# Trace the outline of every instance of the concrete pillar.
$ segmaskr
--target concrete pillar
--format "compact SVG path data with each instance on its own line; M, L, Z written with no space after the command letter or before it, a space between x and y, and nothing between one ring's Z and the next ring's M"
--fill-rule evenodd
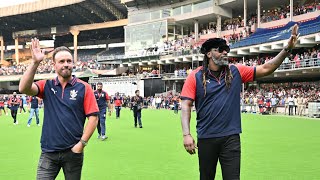
M15 58L17 65L19 62L19 51L18 47L19 45L18 38L16 38L15 41Z
M222 21L221 23L222 19L221 21L221 15L217 15L217 37L220 38L221 38L221 27Z
M74 30L72 30L70 31L73 36L74 44L74 62L75 64L78 60L77 53L77 36L79 35L80 31Z
M195 40L197 42L199 38L199 24L198 20L195 20L194 22L194 26Z
M244 22L244 27L248 26L247 25L247 0L244 0L244 14L243 18Z
M184 35L184 28L182 24L181 26L181 32L182 38Z
M290 21L293 21L293 0L290 0Z
M261 22L261 4L260 0L257 0L257 27L260 28Z

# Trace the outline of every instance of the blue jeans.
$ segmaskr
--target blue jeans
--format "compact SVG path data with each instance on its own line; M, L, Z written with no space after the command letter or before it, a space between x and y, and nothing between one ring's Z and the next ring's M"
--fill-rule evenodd
M29 120L28 121L28 125L30 125L33 117L35 113L36 117L36 124L39 124L39 109L37 108L31 108L30 111Z
M82 153L73 153L70 148L66 150L57 152L53 152L49 153L42 152L40 158L37 171L37 180L42 180L46 179L51 180L55 179L57 175L58 175L61 168L62 168L64 173L65 179L70 180L80 180L81 178L81 174L84 154Z
M106 109L101 109L99 115L99 121L97 127L97 128L99 135L104 136L106 133L106 128L105 124L106 118Z
M140 127L142 127L141 116L141 110L133 110L134 114L134 125L136 128L137 124L137 120L138 122Z
M116 118L120 118L120 114L121 106L115 106L116 112Z

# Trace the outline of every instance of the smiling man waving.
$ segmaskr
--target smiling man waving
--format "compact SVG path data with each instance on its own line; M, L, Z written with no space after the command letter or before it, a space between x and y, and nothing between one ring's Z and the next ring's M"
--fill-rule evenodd
M66 179L74 179L76 180L81 178L81 174L83 162L83 150L95 129L97 125L99 110L94 95L93 91L89 85L72 75L73 63L73 58L70 50L65 47L59 47L54 50L53 55L54 66L57 76L54 80L41 80L33 83L36 71L40 63L44 59L45 51L40 49L39 40L33 38L31 46L32 61L27 70L21 78L19 86L19 91L31 96L36 95L44 100L44 116L41 140L41 147L42 151L38 166L37 175L37 179L55 179L62 167ZM85 118L88 118L88 123L84 129Z

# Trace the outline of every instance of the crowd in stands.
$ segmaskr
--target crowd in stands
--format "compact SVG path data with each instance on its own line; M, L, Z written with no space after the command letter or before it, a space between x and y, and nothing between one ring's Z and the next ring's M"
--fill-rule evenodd
M250 106L250 111L260 113L278 113L277 107L284 107L284 114L295 115L305 115L305 109L308 108L308 102L320 102L320 86L319 82L294 82L296 83L266 84L260 85L259 88L251 86L241 95L241 102L243 112L248 112L244 108Z
M74 72L81 72L87 70L85 69L98 70L107 70L114 69L115 66L112 64L103 64L99 63L95 60L90 60L88 61L77 61L75 64Z
M289 18L290 16L290 6L280 6L280 7L270 10L263 10L261 20L264 24L264 22L269 22L277 20ZM320 10L320 4L316 2L312 2L314 3L307 4L300 6L294 6L293 15L295 16L312 12L319 10Z
M314 47L316 48L309 49L303 52L299 52L293 53L289 56L285 58L284 62L282 64L279 68L280 69L290 69L306 67L320 66L320 51L319 47ZM262 57L251 58L246 60L245 60L244 64L248 66L254 66L263 64L267 62L273 58L272 56L264 56ZM238 59L236 62L242 63L242 59Z
M180 110L181 101L179 93L172 93L172 91L169 91L169 92L159 95L148 97L146 99L146 103L150 108L155 109L168 109L173 110L175 104L176 105L177 105Z
M161 55L172 54L175 56L186 55L192 53L197 53L199 48L201 44L195 41L195 33L191 32L189 35L185 35L174 40L170 40L159 43L141 50L141 51L132 56L138 56ZM247 20L247 27L243 29L244 25L244 20L242 17L238 17L224 20L221 27L222 31L233 30L233 33L223 36L223 37L227 42L230 45L243 39L247 37L252 33L250 28L253 24L257 22L257 14L249 14ZM261 21L264 22L268 22L281 19L288 18L290 13L289 6L283 6L270 10L263 10ZM298 15L320 10L320 3L314 2L312 3L297 7L294 8L294 15ZM216 33L217 27L215 22L210 22L207 26L202 28L199 32L199 38L202 35ZM239 33L235 33L238 28L243 28Z
M174 72L174 76L177 77L187 77L192 71L191 66L189 69L185 68L181 69L176 69Z
M84 71L89 68L89 69L102 70L108 70L113 69L116 67L114 65L110 64L103 64L99 63L95 60L89 60L87 61L77 61L74 66L74 72L80 72ZM12 65L8 66L1 66L0 69L0 76L7 75L22 75L25 71L29 65L29 61L27 62L19 63L13 62ZM53 63L51 59L45 59L45 60L41 62L37 70L36 74L44 74L55 73Z
M261 17L261 21L262 23L269 22L277 20L289 18L290 14L290 6L281 6L279 7L274 9L268 10L263 10ZM257 14L250 14L248 17L247 22L247 26L249 26L245 28L239 33L235 33L228 35L227 35L223 38L230 44L231 44L247 37L251 34L251 32L250 28L253 24L257 22ZM222 26L221 29L222 31L233 30L234 32L239 28L245 27L244 26L244 19L241 17L235 17L237 18L227 19L222 22ZM314 2L313 3L307 4L300 6L294 6L294 16L304 14L315 11L320 10L320 3ZM211 22L207 28L205 28L201 29L200 34L200 35L216 33L217 29L216 28L216 23L211 24Z
M197 44L196 45L195 36L193 32L192 33L188 35L183 35L185 36L172 40L164 41L163 43L159 43L141 50L135 54L129 55L132 57L147 56L158 55L162 55L173 54L176 56L188 54L190 54L192 50L199 49L201 45Z
M29 61L22 63L17 63L14 61L11 66L5 67L7 66L2 66L0 69L0 76L3 75L22 75L27 68L29 64L28 65ZM52 60L50 59L46 59L42 61L39 66L36 73L39 74L52 73L54 72L54 68L52 65Z

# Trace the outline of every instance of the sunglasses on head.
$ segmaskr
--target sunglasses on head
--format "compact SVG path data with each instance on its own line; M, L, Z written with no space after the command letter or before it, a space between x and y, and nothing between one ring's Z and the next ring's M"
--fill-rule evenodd
M223 46L219 47L212 50L217 51L220 53L223 53L225 50L228 54L230 51L230 50L229 46Z

